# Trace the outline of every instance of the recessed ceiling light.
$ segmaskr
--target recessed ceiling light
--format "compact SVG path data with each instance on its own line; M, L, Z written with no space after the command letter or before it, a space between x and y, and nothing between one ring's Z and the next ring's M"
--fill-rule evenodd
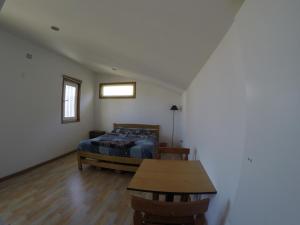
M59 27L55 26L51 26L51 29L54 31L59 31L61 29Z

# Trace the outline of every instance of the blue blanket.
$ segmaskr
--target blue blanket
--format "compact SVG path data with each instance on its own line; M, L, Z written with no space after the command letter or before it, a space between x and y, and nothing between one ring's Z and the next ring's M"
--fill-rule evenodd
M4 225L4 223L1 219L0 217L0 225Z
M82 140L78 146L78 150L107 155L114 156L129 157L142 159L147 158L153 158L155 149L157 142L155 136L151 135L140 135L126 134L114 133L110 133L93 139ZM94 144L102 141L130 141L134 142L134 145L128 148L120 148L103 146Z

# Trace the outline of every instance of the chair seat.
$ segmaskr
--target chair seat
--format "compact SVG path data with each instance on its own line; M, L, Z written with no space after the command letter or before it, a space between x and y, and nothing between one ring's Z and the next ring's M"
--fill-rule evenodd
M205 199L197 201L191 202L172 202L174 203L167 202L163 202L152 200L145 199L134 196L132 196L131 204L134 211L134 225L163 225L161 224L170 225L202 225L206 224L205 216L204 215L208 208L209 203L209 199Z
M194 217L167 217L152 215L146 215L144 218L146 224L194 224Z

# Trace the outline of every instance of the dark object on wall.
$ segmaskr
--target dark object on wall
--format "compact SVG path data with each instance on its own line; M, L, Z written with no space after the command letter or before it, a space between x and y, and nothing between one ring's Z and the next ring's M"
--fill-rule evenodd
M26 56L27 59L32 59L33 57L33 55L29 53L27 53Z
M175 120L174 122L175 116L175 111L178 111L179 109L176 105L172 105L170 109L173 113L173 117L172 130L172 138L171 147L173 147L174 133L174 126Z
M90 131L89 134L89 138L91 139L95 138L99 136L101 136L105 134L105 131L93 130L95 131Z
M51 28L50 26L51 30L56 31L60 31L60 28L56 26L51 26Z

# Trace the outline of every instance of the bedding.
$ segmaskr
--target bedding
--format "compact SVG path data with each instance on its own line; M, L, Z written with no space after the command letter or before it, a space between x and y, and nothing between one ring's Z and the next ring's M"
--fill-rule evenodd
M92 144L99 146L109 147L116 148L127 148L132 147L135 143L134 141L120 140L115 141L105 140L98 140L96 141L92 141Z
M155 135L151 130L143 129L126 129L122 128L120 129L114 129L112 132L96 138L81 141L78 147L78 150L107 155L114 156L129 157L142 159L147 158L153 158L154 154L155 147L157 146L157 139Z

